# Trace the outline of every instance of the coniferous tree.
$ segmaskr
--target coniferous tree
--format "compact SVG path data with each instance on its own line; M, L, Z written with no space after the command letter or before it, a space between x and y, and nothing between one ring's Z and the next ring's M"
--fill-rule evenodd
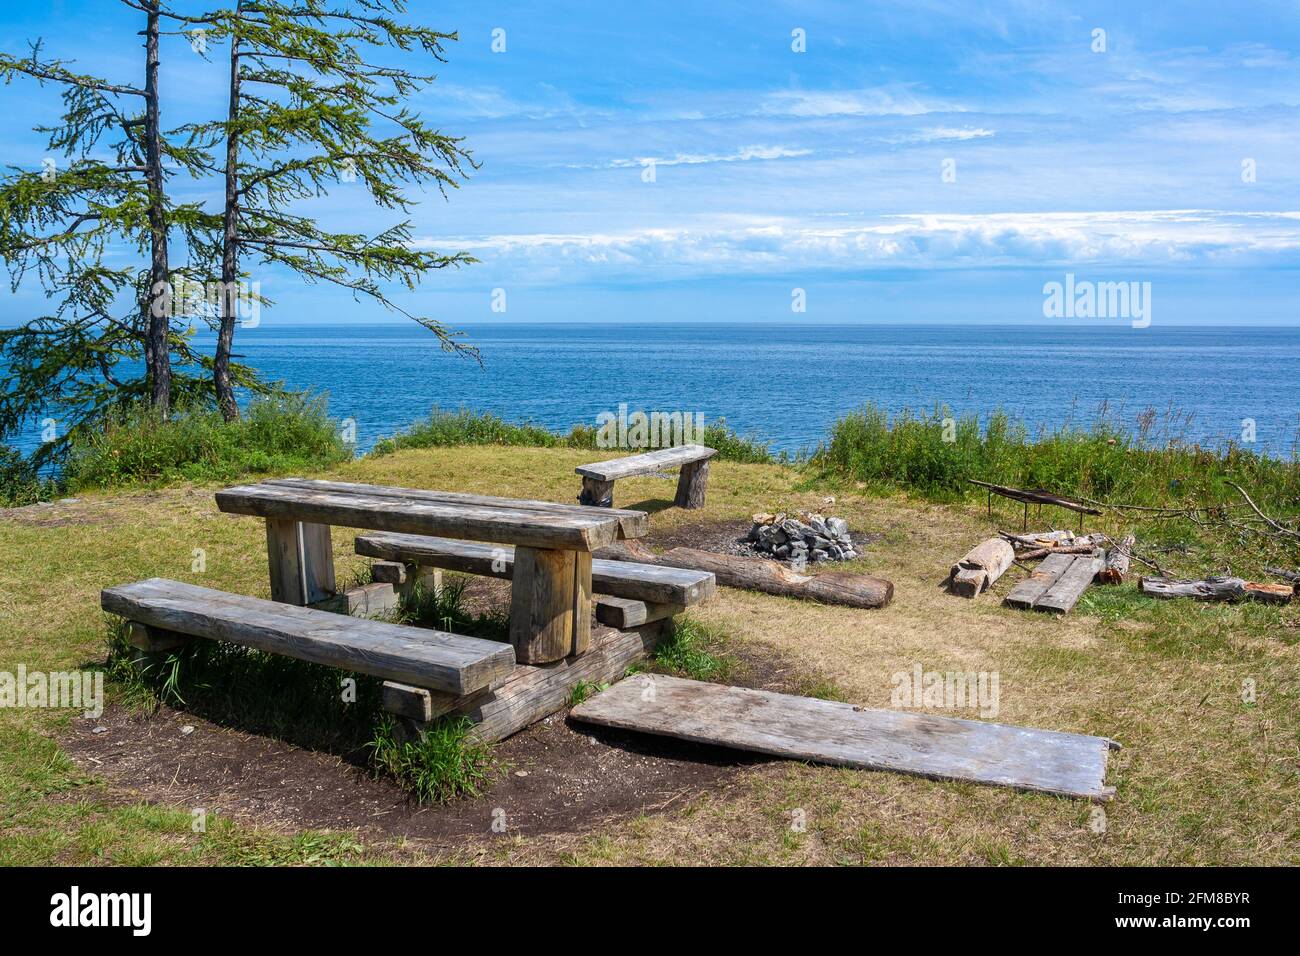
M55 304L52 310L0 333L0 437L55 407L72 421L55 442L45 444L34 458L50 458L77 430L101 419L107 409L144 402L161 418L169 416L174 395L201 389L199 376L175 376L173 354L185 365L205 365L173 327L168 286L175 271L170 262L169 237L174 229L200 242L211 218L194 205L173 205L166 196L167 168L198 176L211 160L191 144L176 144L161 130L159 104L159 49L163 18L182 19L156 0L121 0L127 6L144 14L142 84L118 83L74 71L68 61L45 58L38 40L22 58L0 53L0 77L8 84L21 77L62 87L63 111L56 124L37 128L48 136L48 149L62 158L44 158L40 168L11 168L0 184L0 256L8 268L13 291L33 277ZM148 262L111 265L110 247L119 254L125 248ZM112 158L100 158L103 145Z
M411 223L406 219L374 235L330 230L301 210L304 202L346 185L361 184L376 205L406 215L413 204L404 187L433 183L445 197L475 164L460 140L431 127L403 103L434 81L434 76L375 61L386 53L417 51L442 62L443 44L457 36L394 19L405 11L403 0L356 0L338 5L313 0L236 0L236 6L207 15L215 39L228 43L229 93L227 117L210 138L211 123L194 127L194 142L203 148L224 149L224 200L221 230L209 253L218 264L222 295L213 378L218 404L226 418L238 417L231 372L240 283L252 265L287 268L308 281L328 283L348 290L356 301L371 301L417 322L435 333L445 350L477 358L477 352L437 320L406 309L391 297L387 287L394 284L413 289L425 272L475 261L463 253L446 255L412 248Z

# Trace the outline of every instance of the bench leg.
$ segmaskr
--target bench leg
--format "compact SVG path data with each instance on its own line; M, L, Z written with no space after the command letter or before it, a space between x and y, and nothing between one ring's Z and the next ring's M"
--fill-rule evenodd
M606 507L613 507L614 481L604 481L584 476L582 480L582 489L578 499L580 504L589 506Z
M190 636L156 628L134 621L128 621L126 636L132 648L130 661L133 668L142 676L153 669L164 666L168 652L183 647L195 639Z
M510 638L518 663L537 664L558 661L571 653L574 644L576 595L576 564L573 552L557 550L515 547L510 620Z
M705 460L689 463L681 467L675 502L675 506L686 509L696 509L704 507L710 460Z
M266 519L267 545L272 600L293 605L304 606L321 601L333 595L336 589L330 526L279 519Z

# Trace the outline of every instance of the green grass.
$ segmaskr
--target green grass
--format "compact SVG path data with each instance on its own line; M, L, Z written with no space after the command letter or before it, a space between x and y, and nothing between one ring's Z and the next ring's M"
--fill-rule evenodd
M436 408L429 416L395 435L377 442L370 455L380 457L401 450L416 448L447 447L461 445L487 445L582 448L605 451L612 457L628 454L628 449L600 449L596 427L575 424L566 435L531 423L510 423L491 413L481 413L463 408L455 412ZM764 463L778 460L765 444L753 438L740 436L726 426L725 419L705 427L695 442L717 449L719 459L748 463Z
M396 622L504 642L509 640L509 613L504 608L494 608L478 615L466 609L464 594L471 580L466 577L448 574L443 576L443 586L438 589L417 586L401 596L396 618Z
M654 659L657 667L674 675L702 681L724 682L737 664L725 651L726 637L719 629L690 616L684 616L673 620L666 635L655 649Z
M473 725L468 717L443 718L412 740L404 737L395 719L386 714L381 717L368 747L375 772L394 778L421 803L444 803L458 798L479 796L489 782L493 765L490 748L474 740L469 734Z
M1189 568L1233 566L1238 573L1258 573L1264 564L1300 564L1300 540L1271 534L1229 483L1241 485L1270 516L1294 527L1300 519L1300 462L1265 456L1231 442L1212 450L1182 439L1187 417L1171 412L1162 417L1151 409L1139 415L1135 432L1119 427L1104 407L1088 430L1069 426L1031 436L1029 429L997 411L982 421L974 414L952 419L944 408L923 416L906 411L892 418L878 406L869 405L838 420L809 460L809 474L833 484L850 481L875 491L903 490L941 502L983 501L987 491L969 483L969 478L1025 489L1041 488L1094 503L1108 512L1107 522L1088 519L1092 530L1121 530L1136 534L1140 551L1171 554ZM1047 520L1072 525L1075 516L1048 508ZM1007 508L1007 501L995 498L995 507Z
M63 484L70 493L91 488L161 483L178 480L201 481L227 481L243 476L327 468L352 458L351 447L342 440L337 422L330 418L323 400L294 395L285 397L255 399L237 421L225 422L217 411L196 410L179 413L167 422L158 422L142 409L109 418L97 433L73 441L63 467Z

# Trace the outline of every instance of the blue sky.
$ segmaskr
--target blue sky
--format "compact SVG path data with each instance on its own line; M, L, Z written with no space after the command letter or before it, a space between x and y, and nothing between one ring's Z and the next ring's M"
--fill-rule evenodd
M436 83L415 105L445 131L464 136L483 167L447 201L425 194L413 217L421 246L444 251L467 250L483 261L454 274L436 273L403 303L454 325L492 321L1043 322L1043 283L1064 279L1151 282L1153 323L1296 324L1300 314L1300 3L960 3L908 0L895 3L410 3L411 18L460 34ZM80 68L127 82L139 78L138 16L111 0L50 0L0 11L0 36L10 52L41 35L50 54L76 59ZM207 63L177 37L164 48L165 122L221 113L225 82L219 55ZM6 164L39 169L44 141L28 130L58 107L55 91L19 81L5 89L1 153ZM376 318L334 292L273 273L253 276L275 301L275 322ZM378 229L392 221L346 184L311 207L326 224ZM17 319L39 306L39 295L26 289L0 307L0 319ZM491 312L493 289L506 290L507 313ZM186 185L185 196L216 199L215 188ZM794 288L805 289L807 311L791 312ZM495 29L504 30L505 52L491 50ZM804 53L792 49L796 29L807 38ZM1254 161L1255 182L1242 181L1246 160ZM1095 52L1095 30L1105 30L1105 51Z

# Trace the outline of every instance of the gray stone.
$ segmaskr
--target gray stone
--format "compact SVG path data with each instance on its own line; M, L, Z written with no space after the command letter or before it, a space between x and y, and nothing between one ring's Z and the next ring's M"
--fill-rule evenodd
M848 531L847 522L842 518L832 517L826 523L828 529L834 537L848 538Z

